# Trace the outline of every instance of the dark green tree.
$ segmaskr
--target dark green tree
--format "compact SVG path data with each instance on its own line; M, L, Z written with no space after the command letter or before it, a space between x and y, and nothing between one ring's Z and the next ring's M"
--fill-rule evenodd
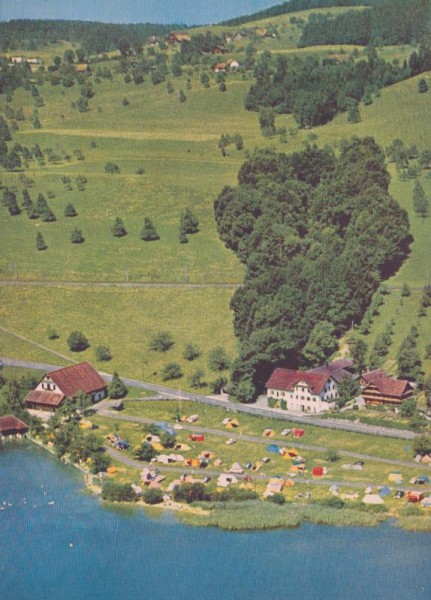
M191 210L187 209L181 214L180 227L186 234L193 234L199 232L199 222L195 215L193 214Z
M222 371L228 369L230 365L230 362L225 350L222 346L217 346L210 351L208 355L208 367L213 371Z
M179 101L180 103L184 103L186 101L186 97L183 91L184 90L180 90L179 95Z
M309 338L303 350L303 355L308 364L315 366L323 364L327 359L337 348L337 340L334 327L329 321L322 321L316 324L310 333Z
M39 230L36 235L36 248L38 251L42 251L47 249L47 246L45 242L41 232Z
M418 81L418 86L417 88L419 93L425 93L429 90L428 85L425 79L424 80L423 78Z
M102 345L100 345L95 348L95 356L97 361L102 362L110 361L112 358L112 354L108 346Z
M150 340L149 346L150 350L160 352L166 352L171 349L174 344L173 336L168 332L164 331L158 333L153 336Z
M70 350L74 352L80 352L86 350L90 345L88 340L86 336L82 332L78 330L73 330L70 334L67 339L67 343Z
M183 353L183 357L187 360L192 361L199 357L201 353L200 349L195 345L191 343L190 343L185 346Z
M190 386L193 388L199 389L205 385L203 379L205 375L204 371L202 369L198 369L192 373L189 379Z
M72 231L71 236L71 242L74 244L79 244L83 243L85 239L83 235L81 230L78 228L76 228Z
M114 372L112 379L108 387L108 394L110 398L115 399L119 399L125 397L129 391L124 383L120 378L117 372Z
M143 228L141 232L141 239L145 241L155 241L160 239L160 238L150 218L145 218Z
M114 163L110 162L109 162L105 165L104 169L106 173L113 174L117 174L121 171L120 170L119 166Z
M408 335L403 341L399 350L397 361L398 363L398 374L400 378L414 381L419 379L421 375L421 368L422 364L417 347L416 340L412 335Z
M361 373L365 370L366 366L366 358L368 350L367 344L360 338L353 337L349 337L348 341L349 351L351 357L354 364L356 370Z
M72 203L68 203L65 208L64 215L66 217L74 217L78 214L73 204Z
M113 236L117 237L121 237L126 236L127 232L124 226L122 219L118 217L116 217L116 218L113 225L111 229Z
M172 362L165 365L162 369L161 373L163 381L167 381L181 378L183 375L181 367L178 363Z
M351 378L346 378L338 384L338 390L339 396L336 400L336 405L340 408L344 407L348 402L356 398L360 393L361 389L359 383L355 379Z
M413 206L416 214L423 218L427 217L429 214L429 200L426 196L422 186L417 179L414 186L413 195Z

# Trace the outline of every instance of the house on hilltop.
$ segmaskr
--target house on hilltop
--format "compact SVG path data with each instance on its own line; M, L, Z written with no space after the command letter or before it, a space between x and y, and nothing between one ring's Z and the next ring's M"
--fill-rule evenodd
M321 373L310 371L300 371L281 368L276 368L272 374L266 385L267 389L267 397L283 402L284 400L286 409L296 411L310 413L318 413L327 411L335 407L336 400L339 396L337 383L333 376L326 372Z
M362 374L359 380L362 390L361 394L364 399L366 404L371 405L380 405L384 404L391 405L399 405L413 395L414 391L413 385L408 380L402 380L388 376L382 369L377 369L366 373Z
M79 392L83 392L91 396L93 402L96 402L106 397L107 393L107 384L92 366L89 362L84 362L47 373L39 383L36 388L29 393L25 399L25 404L28 409L39 410L54 412L59 408L66 397L74 398Z

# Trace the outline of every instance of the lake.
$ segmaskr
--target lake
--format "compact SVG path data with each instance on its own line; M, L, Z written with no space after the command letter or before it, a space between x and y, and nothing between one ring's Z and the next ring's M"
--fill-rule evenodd
M105 600L109 598L149 598L153 600L242 599L253 600L298 598L307 599L356 599L431 598L431 578L429 574L431 534L406 533L388 524L375 529L326 527L307 524L297 529L265 532L230 533L214 529L188 527L178 523L173 515L166 512L160 517L150 517L141 509L108 509L98 499L86 494L82 475L72 467L63 464L43 450L25 444L8 448L0 453L0 587L0 597L5 600Z

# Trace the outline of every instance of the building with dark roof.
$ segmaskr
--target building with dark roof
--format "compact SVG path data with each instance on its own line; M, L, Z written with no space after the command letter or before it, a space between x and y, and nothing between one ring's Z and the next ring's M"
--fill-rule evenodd
M355 377L354 368L353 362L349 359L340 359L330 363L310 370L310 372L315 373L325 374L332 377L337 384L339 384L347 379L351 379Z
M402 380L388 376L382 369L377 369L366 373L362 374L359 381L362 388L361 394L364 399L366 404L371 405L380 405L384 404L393 405L399 405L414 394L414 386L408 380Z
M29 428L24 422L12 415L8 415L6 416L0 417L0 436L6 437L19 434L23 435L27 433Z
M327 411L335 407L335 402L339 395L336 380L326 371L322 373L313 371L300 371L281 368L276 368L272 374L266 385L268 399L275 399L280 405L288 410L311 413L318 413Z
M54 412L59 408L66 397L74 398L79 392L83 392L91 396L93 402L97 402L107 396L107 384L90 363L84 362L47 373L39 383L36 388L27 395L25 401L27 409L41 410Z

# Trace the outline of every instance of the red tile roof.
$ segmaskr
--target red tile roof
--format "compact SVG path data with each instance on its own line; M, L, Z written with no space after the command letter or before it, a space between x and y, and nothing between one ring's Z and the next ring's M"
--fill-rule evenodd
M388 376L385 372L380 369L375 370L364 374L361 377L366 381L365 390L370 384L375 386L382 395L396 397L400 397L407 391L413 388L408 380L401 380Z
M321 393L325 385L330 378L326 373L322 374L309 371L300 371L280 368L275 368L265 387L278 390L292 390L296 384L302 381L306 383L312 393L317 394Z
M26 396L25 401L27 403L33 403L41 405L52 406L58 407L66 396L63 394L59 394L51 391L45 391L33 390Z
M29 428L25 423L14 416L10 415L6 415L8 416L0 417L0 433L5 433L14 431L15 432L19 432L23 433L27 432Z
M93 367L88 362L85 362L73 365L47 373L47 376L56 384L63 394L70 397L76 394L80 391L90 394L107 387L106 383Z

